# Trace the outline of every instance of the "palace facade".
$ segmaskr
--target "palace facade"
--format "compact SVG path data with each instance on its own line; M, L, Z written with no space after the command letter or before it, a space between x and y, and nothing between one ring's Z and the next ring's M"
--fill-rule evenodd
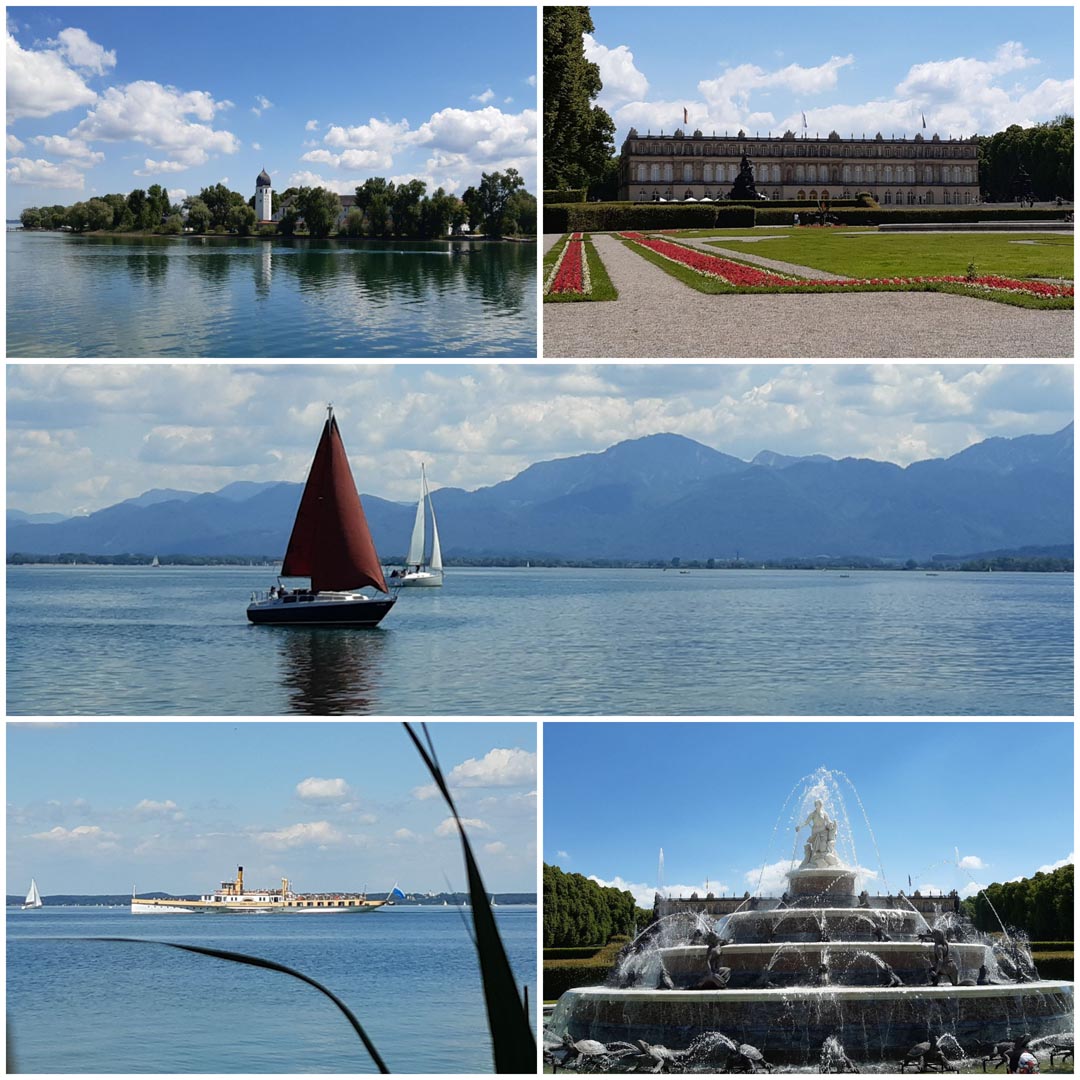
M751 159L757 192L772 200L805 199L850 199L863 190L873 195L880 205L967 205L979 202L977 144L974 139L942 139L936 134L927 140L920 133L912 139L886 139L879 133L871 138L843 139L834 131L825 138L797 138L790 130L780 137L750 137L742 131L733 136L705 136L698 130L689 135L678 129L672 135L641 135L632 127L621 149L618 199L625 201L675 201L725 198L737 176L743 155Z

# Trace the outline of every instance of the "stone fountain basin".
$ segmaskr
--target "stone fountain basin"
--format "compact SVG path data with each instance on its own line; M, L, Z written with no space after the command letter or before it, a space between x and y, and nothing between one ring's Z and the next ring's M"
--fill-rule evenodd
M918 931L927 929L926 919L919 913L909 910L854 908L850 907L805 909L789 908L738 912L729 916L723 932L737 941L759 942L771 934L774 941L803 941L818 940L822 922L832 932L850 940L874 941L873 924L881 925L891 936L914 938Z
M785 986L811 983L819 967L826 962L832 984L880 987L887 981L886 972L866 954L873 953L892 968L905 983L925 984L930 960L933 955L933 944L918 942L814 941L788 945L777 943L732 944L721 948L721 963L732 969L733 988L744 988L759 977L772 962L768 977L774 982ZM707 973L706 946L679 946L660 950L665 968L677 985L686 986L700 981ZM982 944L950 943L950 955L955 958L961 970L961 978L977 978L979 966L987 962L989 950Z
M606 1042L641 1040L683 1050L699 1035L719 1030L737 1043L746 1042L760 1048L770 1063L814 1063L826 1038L835 1034L853 1059L863 1061L898 1061L911 1046L946 1032L953 1034L969 1057L986 1051L994 1042L1028 1032L1036 1038L1073 1030L1073 982L1040 981L1020 984L964 987L949 986L788 988L767 990L667 991L589 987L569 990L560 998L547 1029L556 1037L591 1038Z

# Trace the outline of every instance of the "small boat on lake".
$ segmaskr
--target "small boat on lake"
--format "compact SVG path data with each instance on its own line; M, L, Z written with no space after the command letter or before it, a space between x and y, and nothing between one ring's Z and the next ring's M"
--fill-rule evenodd
M381 621L397 600L390 594L356 488L331 405L307 480L279 576L279 584L265 593L254 593L247 609L247 619L256 624L358 627L373 627ZM288 589L280 584L280 577L310 578L311 587ZM369 587L375 591L374 595L360 591Z
M443 583L443 572L441 550L434 509L427 484L425 468L421 466L421 491L416 510L416 515L405 567L402 571L395 571L390 577L396 584L405 587L441 587ZM429 513L431 520L431 547L430 558L425 558L426 538L426 520Z
M171 898L141 898L131 895L131 914L170 914L185 913L208 914L324 913L368 913L393 904L393 897L405 897L396 886L384 899L369 899L364 893L297 893L291 890L288 878L282 878L280 889L244 889L243 866L239 866L235 879L223 881L218 889L197 899Z
M43 907L43 902L36 884L36 880L32 878L31 884L21 910L35 909Z

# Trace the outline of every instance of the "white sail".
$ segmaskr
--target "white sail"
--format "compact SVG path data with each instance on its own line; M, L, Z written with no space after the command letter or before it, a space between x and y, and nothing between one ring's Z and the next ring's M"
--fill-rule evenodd
M426 483L422 465L421 491L416 510L416 514L406 562L410 566L421 566L424 561L425 533L425 505Z
M43 906L43 902L40 895L35 879L32 879L30 887L23 905L24 909L31 908L38 908Z
M424 487L431 513L432 533L433 537L432 544L432 551L430 565L431 570L441 572L443 567L442 561L441 550L435 516L434 507L429 493L426 489L426 477Z

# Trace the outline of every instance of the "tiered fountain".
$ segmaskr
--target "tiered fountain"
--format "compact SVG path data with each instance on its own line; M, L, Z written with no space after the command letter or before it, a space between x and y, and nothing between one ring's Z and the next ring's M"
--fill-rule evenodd
M1038 1038L1072 1030L1073 983L1040 980L1027 950L1007 936L993 940L980 934L958 913L958 898L944 905L918 896L856 894L858 864L836 775L821 769L812 776L796 815L796 834L808 829L800 863L794 854L785 892L780 898L747 897L736 910L717 919L706 904L661 902L661 917L629 947L607 985L570 990L561 997L548 1025L548 1037L637 1045L639 1040L683 1052L680 1067L716 1070L716 1056L744 1043L759 1049L768 1062L818 1068L824 1051L838 1046L858 1064L897 1063L917 1044L926 1043L952 1060L984 1054L997 1042L1026 1034Z

